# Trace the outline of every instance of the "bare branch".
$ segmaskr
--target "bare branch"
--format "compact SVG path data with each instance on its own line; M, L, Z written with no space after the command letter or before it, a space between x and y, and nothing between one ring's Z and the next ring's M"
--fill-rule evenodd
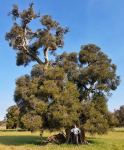
M45 63L47 67L49 63L48 54L49 49L48 48L44 48L44 53Z

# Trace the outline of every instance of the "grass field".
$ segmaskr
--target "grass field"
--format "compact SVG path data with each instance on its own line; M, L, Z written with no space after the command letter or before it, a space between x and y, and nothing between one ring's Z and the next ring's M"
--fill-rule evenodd
M44 145L40 145L40 140L38 131L37 133L24 132L4 130L0 130L0 150L124 150L124 129L115 129L112 133L112 131L105 135L100 136L100 135L91 136L87 135L88 141L91 143L88 145L78 145L80 146L72 145L63 144L61 145L52 144ZM52 133L45 132L44 135L46 137Z

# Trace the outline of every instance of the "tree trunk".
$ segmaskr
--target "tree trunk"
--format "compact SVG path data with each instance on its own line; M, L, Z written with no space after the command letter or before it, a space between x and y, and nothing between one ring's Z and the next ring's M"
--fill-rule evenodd
M65 130L66 136L66 143L70 143L70 131L71 129L70 128L66 128Z
M88 143L86 139L85 133L85 129L83 128L81 128L81 135L82 143L84 144L88 144Z
M65 129L66 137L66 142L69 144L88 144L88 143L85 136L85 129L83 128L79 128L81 129L81 133L77 135L75 135L72 133L71 132L71 128L67 128Z

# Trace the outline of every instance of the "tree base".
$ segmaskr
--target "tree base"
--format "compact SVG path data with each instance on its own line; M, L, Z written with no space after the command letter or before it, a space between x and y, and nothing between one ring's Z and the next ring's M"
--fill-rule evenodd
M67 142L67 139L65 135L61 133L58 134L54 135L53 135L49 137L45 140L42 141L42 144L54 143L55 144L65 144L63 143L71 144L75 144L77 143ZM77 144L87 144L89 143L85 140L86 141L83 141Z

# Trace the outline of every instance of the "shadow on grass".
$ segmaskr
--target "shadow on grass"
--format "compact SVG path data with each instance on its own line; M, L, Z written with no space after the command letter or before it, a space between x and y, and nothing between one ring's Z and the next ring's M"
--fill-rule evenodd
M24 135L26 136L22 135L18 136L20 135L3 135L5 136L0 136L0 144L6 145L10 145L12 146L17 145L15 146L26 145L41 145L41 146L49 144L47 142L43 142L43 141L47 141L47 137L43 137L42 141L41 142L40 136L36 136L32 135L28 136L30 135ZM89 137L88 136L88 140L87 138L89 144L94 144L99 143L98 140L98 138L92 137L93 138ZM1 132L6 132L10 131L15 132L18 130L1 130Z
M27 131L29 130L17 129L19 130L13 129L5 129L3 130L4 129L0 130L0 132L22 132Z
M95 144L100 143L98 141L91 139L89 139L87 140L89 144Z
M7 129L3 130L0 130L0 132L16 132L16 130L10 129L5 130Z
M41 143L41 141L39 136L0 136L0 144L7 145L18 145L16 146L23 145L29 145L27 144L40 145Z
M39 136L0 136L0 144L11 146L16 146L31 145L39 145L43 146L49 144L47 143L41 143L41 140ZM88 139L88 143L90 143L87 145L91 144L95 145L93 144L98 144L99 142L97 140L93 139ZM43 140L46 140L47 138L48 137L43 137ZM66 144L69 145L74 145L72 144ZM56 145L60 145L62 144L58 144Z
M120 133L124 132L124 130L116 130L113 132L120 132Z
M88 141L89 144L93 144L94 145L103 143L103 141L102 143L103 139L96 137L88 137L87 141Z

